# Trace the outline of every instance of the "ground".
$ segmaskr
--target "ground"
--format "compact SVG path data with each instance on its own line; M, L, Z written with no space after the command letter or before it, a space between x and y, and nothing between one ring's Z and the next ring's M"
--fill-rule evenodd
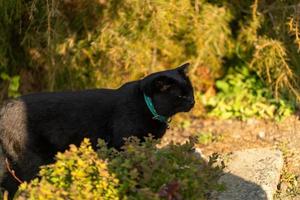
M172 141L181 143L189 138L189 136L197 136L199 141L198 148L200 148L202 153L207 157L213 153L219 153L223 155L234 151L259 147L271 147L279 149L283 152L285 159L285 166L282 172L281 178L281 182L278 186L278 193L276 196L277 199L300 199L300 120L297 115L293 115L280 122L265 120L250 119L246 121L234 120L199 119L194 119L184 123L182 126L170 128L162 141L163 145L171 141Z

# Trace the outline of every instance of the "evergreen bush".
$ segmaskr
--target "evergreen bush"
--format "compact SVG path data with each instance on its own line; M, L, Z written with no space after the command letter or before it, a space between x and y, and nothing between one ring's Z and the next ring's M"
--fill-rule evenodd
M99 148L97 152L93 151L88 140L84 140L79 148L72 145L70 149L64 153L59 153L56 158L56 163L41 168L40 177L28 183L23 183L18 191L16 199L108 199L147 199L151 200L158 199L204 199L214 190L220 191L224 189L223 185L217 182L223 167L222 165L216 165L216 156L212 157L208 163L201 159L194 151L193 146L193 142L189 142L183 145L170 144L172 145L159 149L155 148L158 141L148 138L145 143L141 143L135 138L129 138L121 152L112 149L108 149L103 141L99 141Z
M272 92L272 96L299 100L299 78L300 73L299 34L299 2L295 0L281 0L269 1L248 0L244 1L234 0L230 1L211 0L149 1L127 0L121 2L117 0L93 0L85 2L78 0L52 1L31 0L27 1L17 0L8 1L0 0L0 74L1 82L0 87L1 99L9 96L14 97L28 92L62 90L70 90L99 87L116 87L129 80L137 79L152 72L173 67L183 62L190 61L192 65L190 72L196 91L205 91L213 88L215 80L225 75L228 68L243 65L257 73L261 79Z

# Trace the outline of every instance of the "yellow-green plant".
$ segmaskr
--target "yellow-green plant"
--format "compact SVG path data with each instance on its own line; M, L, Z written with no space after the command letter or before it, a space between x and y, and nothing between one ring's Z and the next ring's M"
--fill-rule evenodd
M273 119L280 120L292 114L295 109L293 103L283 99L275 99L268 87L259 79L256 73L252 72L245 66L235 68L231 68L224 77L216 82L216 87L218 91L217 95L207 99L203 96L202 100L208 112L208 115L218 117L225 119L232 118L236 118L244 120L250 118L254 118Z
M297 15L297 1L275 1L271 3L255 0L251 7L251 13L248 18L248 20L242 27L237 42L238 46L242 49L244 55L243 60L248 61L249 67L256 71L263 81L272 88L276 97L280 97L280 94L288 93L300 100L299 91L299 77L298 79L299 71L296 67L300 65L300 56L296 45L298 36L297 28L299 21L291 20L291 13ZM296 37L294 41L290 39L290 32Z
M219 176L224 166L216 166L216 158L211 158L208 163L198 157L193 148L194 143L190 142L183 145L176 145L172 144L166 147L159 149L155 148L158 141L148 138L143 144L135 138L129 138L124 146L122 151L117 151L113 149L108 149L102 139L99 143L99 148L97 152L93 151L88 140L84 141L79 149L74 146L63 154L59 153L55 164L44 166L40 172L40 178L27 183L22 184L17 194L17 199L121 199L144 199L148 200L177 198L190 199L206 199L208 194L215 190L219 191L224 189L223 185L217 182Z
M295 43L298 47L298 53L300 50L300 26L299 28L300 24L300 15L299 13L295 13L295 16L292 16L289 21L288 26L289 24L289 31L295 38L294 43L295 41Z
M210 144L214 142L218 142L223 140L223 136L220 134L215 134L211 132L202 131L198 133L197 134L197 139L199 144L206 145Z
M78 89L96 87L116 87L129 80L140 78L152 72L172 67L189 60L192 64L190 75L197 90L202 90L203 81L200 70L207 67L214 80L225 74L228 68L234 67L242 63L256 72L272 91L274 96L279 97L288 95L292 98L299 98L299 78L300 73L299 38L299 12L297 0L281 0L269 1L247 0L243 1L237 0L201 0L197 1L191 0L148 1L128 0L123 1L115 0L68 1L48 0L31 0L27 1L15 0L10 1L0 0L0 72L12 77L20 76L20 86L17 92L24 93L41 90L51 90ZM2 80L0 89L5 96L9 87L8 80Z
M129 79L135 79L155 71L173 67L183 62L191 61L193 65L191 74L196 83L200 81L195 74L199 66L208 66L215 74L219 74L219 70L222 65L222 58L231 52L232 40L229 25L232 16L226 7L221 7L202 1L183 0L179 1L148 1L126 0L121 3L117 0L107 1L95 1L83 2L78 0L72 1L46 1L33 0L29 1L18 1L19 7L13 7L7 3L3 3L3 10L9 10L9 15L16 15L15 10L18 10L18 17L12 18L12 22L2 29L7 31L2 33L6 36L13 32L17 32L14 42L6 41L6 46L0 46L1 50L7 49L1 56L13 61L16 53L21 52L20 60L15 61L14 66L4 59L2 65L14 68L13 73L19 73L22 67L33 75L39 69L39 76L43 76L42 88L49 90L107 86L114 87L118 86ZM13 51L14 46L18 47L18 52Z
M188 60L193 62L193 66L192 73L200 65L210 65L217 73L222 64L222 57L230 52L231 39L228 24L231 17L224 7L220 8L206 3L196 3L192 4L189 0L175 1L146 1L126 0L120 5L116 7L114 1L107 1L103 10L102 19L93 32L87 33L86 37L80 38L74 34L57 44L58 51L57 54L64 58L64 62L70 66L77 78L71 78L71 80L81 80L95 86L117 86L126 79L136 79L155 71L176 66L180 63ZM78 87L78 83L74 83L74 87ZM194 81L200 81L195 76Z
M55 164L42 167L40 173L41 179L35 179L30 183L23 183L20 187L19 191L17 195L19 199L25 198L34 200L41 199L97 199L119 199L118 190L119 182L115 175L108 170L107 161L98 158L97 153L92 150L90 143L86 138L78 149L75 145L71 145L70 149L64 153L59 153L56 157L57 160Z

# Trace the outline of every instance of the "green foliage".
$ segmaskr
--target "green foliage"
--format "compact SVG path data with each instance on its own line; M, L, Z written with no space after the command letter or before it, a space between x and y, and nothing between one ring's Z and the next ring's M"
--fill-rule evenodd
M230 19L230 13L225 8L221 8L208 4L195 3L193 6L189 0L165 2L159 1L146 1L126 0L116 7L116 1L107 1L102 11L103 18L92 32L82 38L72 35L68 35L61 41L56 44L55 53L59 57L63 57L63 63L56 63L63 67L67 65L73 68L65 68L66 71L73 70L72 74L68 73L69 78L73 81L71 86L76 88L84 86L119 86L125 79L137 79L153 71L162 70L167 66L172 67L188 60L196 62L195 65L204 64L208 64L212 65L215 71L221 67L222 60L220 58L229 52L231 43L228 23ZM58 77L67 75L65 70L63 73L58 73ZM213 30L217 34L211 35ZM63 85L57 85L57 87L63 87ZM61 82L57 83L66 84Z
M299 74L300 57L299 50L299 29L300 21L298 9L299 0L279 0L269 1L247 0L243 1L235 0L214 0L210 2L220 6L224 6L229 9L233 16L231 23L232 27L232 33L235 37L234 44L235 51L225 65L228 67L236 66L236 63L241 61L247 63L248 67L257 72L259 76L273 91L276 97L288 94L300 101Z
M214 190L223 190L223 186L216 182L223 168L215 165L216 159L212 158L208 164L202 160L194 153L192 141L183 145L176 145L172 144L159 150L155 146L158 142L151 138L147 138L145 143L141 143L135 138L129 138L122 151L118 152L113 149L108 149L103 141L99 141L99 148L97 153L93 151L88 140L84 141L79 149L72 145L70 150L62 154L57 154L57 161L55 164L44 166L40 172L41 179L36 179L29 183L23 183L18 191L17 198L36 199L136 199L168 199L172 198L195 199L206 199L206 195Z
M197 143L205 145L207 145L213 142L219 141L223 140L223 136L221 135L217 135L210 132L202 132L201 130L201 132L197 134L197 139L198 139Z
M20 95L19 91L20 81L20 77L16 75L16 76L11 77L7 74L3 72L3 73L0 74L0 76L3 81L7 81L9 82L8 91L8 96L11 97L16 97Z
M101 199L118 199L118 184L119 182L115 175L109 172L106 161L98 158L97 153L93 151L88 140L84 140L79 149L75 145L71 145L70 150L65 152L64 154L60 153L56 156L57 162L54 164L42 167L40 173L41 179L35 179L30 183L23 183L20 187L19 192L17 196L32 200L41 199L97 199L101 196Z
M0 31L5 37L5 45L0 46L0 51L1 65L10 69L9 74L19 74L22 69L39 78L42 89L50 90L65 89L76 89L88 87L115 87L129 79L136 79L152 72L177 65L188 60L192 62L192 77L195 82L201 82L194 73L200 65L210 66L214 74L218 74L222 64L222 58L231 52L232 41L229 24L232 17L230 12L225 7L221 7L202 1L183 0L179 1L148 1L126 0L121 3L117 0L107 1L95 1L83 2L78 0L72 1L13 1L16 5L9 4L2 0L5 6L0 8L0 13L9 13L10 18L3 18L4 26ZM16 33L13 41L8 38L11 33ZM18 47L18 51L13 50Z
M292 114L294 110L293 104L282 99L276 100L268 88L264 84L255 74L250 72L247 67L244 66L239 68L230 68L226 76L216 82L216 87L219 91L216 96L206 99L203 96L203 102L209 111L209 115L218 117L226 119L231 118L238 118L244 120L248 118L257 117L255 118L274 119L279 120L283 118Z
M192 64L190 74L196 91L202 91L212 87L214 81L222 76L228 67L236 67L242 63L255 72L272 91L276 98L288 95L292 98L300 100L299 90L300 61L299 46L299 14L297 10L298 0L281 0L269 1L247 0L201 0L197 1L191 0L149 1L127 0L120 2L120 0L62 1L55 0L47 1L31 0L27 1L15 0L10 1L0 0L0 74L6 74L10 77L20 77L20 81L1 81L0 87L1 99L7 95L17 96L17 92L24 93L43 90L51 90L78 89L98 87L116 87L129 80L140 78L152 72L172 67L189 60ZM207 69L209 75L203 75L203 68ZM16 82L22 83L18 89Z
M16 74L14 75L9 75L14 73L12 67L19 58L19 54L13 47L12 41L16 42L13 34L12 33L13 28L16 21L20 20L21 14L21 0L7 1L1 0L0 3L0 73L2 85L0 87L1 94L0 95L2 99L6 95L10 97L15 97L19 95L19 88L20 76Z
M298 30L299 21L295 20L289 26L290 19L298 19L298 14L295 12L298 2L297 0L285 1L279 1L279 0L268 3L263 1L253 0L251 8L251 14L246 18L246 22L242 25L236 41L237 45L238 55L240 59L247 62L252 70L256 71L260 78L273 90L276 97L288 93L292 96L300 100L299 91L299 80L298 76L300 72L297 67L300 63L298 44L297 40L298 36L297 30ZM291 39L291 35L294 35L295 39Z

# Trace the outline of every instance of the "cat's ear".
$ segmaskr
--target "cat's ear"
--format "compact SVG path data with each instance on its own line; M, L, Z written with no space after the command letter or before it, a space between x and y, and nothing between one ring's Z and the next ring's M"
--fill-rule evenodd
M180 73L187 74L188 72L188 68L189 70L190 63L185 63L176 68L176 70L180 72Z

